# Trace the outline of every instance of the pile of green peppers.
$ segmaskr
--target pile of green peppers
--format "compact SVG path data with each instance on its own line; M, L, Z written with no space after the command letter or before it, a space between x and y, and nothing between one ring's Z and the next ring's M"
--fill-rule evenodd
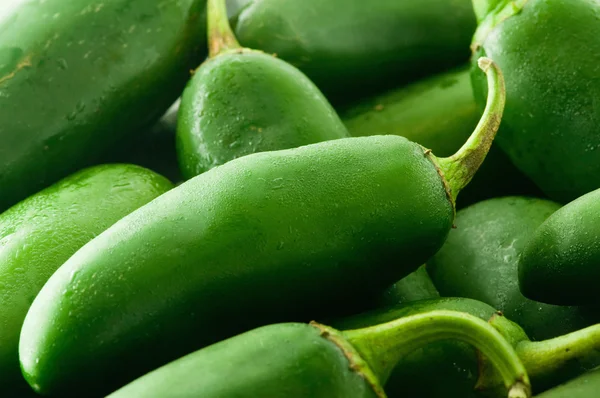
M0 397L219 398L505 398L593 398L600 388L600 186L600 2L592 0L7 0L0 3Z

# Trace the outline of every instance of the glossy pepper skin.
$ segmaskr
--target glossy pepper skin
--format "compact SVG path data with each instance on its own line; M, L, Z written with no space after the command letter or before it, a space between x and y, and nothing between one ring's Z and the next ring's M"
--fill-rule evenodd
M466 298L439 298L419 301L383 308L335 321L328 322L336 328L345 331L386 323L392 320L440 310L463 312L483 319L495 328L512 344L523 363L531 380L534 393L539 393L579 375L597 366L600 361L598 351L600 347L600 325L594 325L565 335L542 341L530 341L521 327L503 316L492 307L482 302ZM426 398L460 397L473 398L505 396L505 390L484 357L478 354L474 348L461 342L448 340L434 342L404 355L395 363L393 369L384 387L389 398L415 397Z
M22 330L19 352L23 371L29 383L40 393L69 395L91 390L101 393L191 351L256 326L288 320L304 320L322 313L338 313L361 301L360 295L377 292L415 270L441 247L454 220L454 199L482 162L499 125L504 104L502 73L491 61L482 58L481 65L491 82L490 101L478 126L463 148L450 158L437 158L419 145L397 135L338 139L286 150L257 153L241 157L195 177L125 217L76 253L52 276L31 307ZM98 293L81 292L84 287Z
M475 18L470 0L380 0L371 2L359 0L254 0L245 2L240 11L233 19L234 31L242 45L272 53L302 70L334 103L342 102L413 80L418 77L455 66L468 60L469 52L468 47L476 26Z
M177 129L177 148L180 167L184 175L188 179L235 158L257 152L293 148L322 141L348 137L348 133L336 112L316 86L300 71L286 62L259 51L241 49L227 51L207 60L196 72L183 93Z
M108 396L112 398L169 396L174 398L196 396L208 398L225 397L249 398L256 397L272 398L283 397L297 398L310 397L321 398L335 397L378 398L377 394L360 373L352 369L349 361L339 346L323 336L317 327L299 323L285 323L262 327L213 345L168 364Z
M507 75L507 107L497 141L516 166L532 179L551 199L565 203L600 187L600 162L598 140L600 129L600 109L594 102L600 95L600 85L596 84L600 76L597 66L600 61L600 21L597 17L599 4L594 0L499 0L474 0L475 8L478 12L479 26L473 40L474 58L485 55L497 62ZM473 85L477 97L481 102L485 97L485 82L478 78L474 67Z
M435 285L442 296L459 297L466 297L482 301L503 312L503 314L520 325L533 340L540 340L555 337L598 322L600 318L597 310L581 307L568 307L549 305L528 299L520 292L518 275L519 261L524 249L536 233L536 229L557 211L561 211L559 204L548 200L526 197L506 197L492 199L475 204L459 211L455 221L456 228L452 230L442 248L427 263L427 269Z
M0 310L0 387L3 395L26 384L21 375L18 357L18 343L20 330L29 307L48 278L74 253L81 247L121 218L172 188L171 183L163 177L141 167L122 164L97 166L81 171L26 199L0 215L0 294L2 298Z
M344 332L313 322L309 325L296 323L275 324L253 330L221 342L186 356L148 374L110 395L109 398L147 398L160 396L179 397L201 396L205 398L235 397L240 398L262 397L266 398L291 397L340 398L387 397L382 387L393 365L407 353L441 339L457 339L481 349L494 363L503 375L503 381L509 392L508 396L526 398L530 389L527 375L513 348L494 328L474 316L453 311L433 311L392 321L380 325Z
M566 305L584 305L597 304L599 296L597 282L600 278L600 190L595 190L573 201L560 209L539 226L525 248L518 266L519 287L526 297L548 303Z
M213 7L209 0L208 15L210 56L195 72L182 95L177 128L177 148L180 167L184 176L188 179L233 159L256 152L286 149L328 140L349 137L348 132L332 106L308 77L288 63L268 54L239 46L229 26L224 2L220 1Z
M397 135L336 140L289 150L258 153L233 160L184 183L120 221L73 256L51 279L31 309L22 334L20 353L26 376L44 392L74 394L125 376L126 382L157 366L193 350L249 328L275 320L306 319L314 312L360 301L353 292L376 291L411 272L439 249L452 224L454 210L434 165L424 154L422 148ZM93 283L96 295L90 295L88 290ZM104 337L110 324L111 338ZM55 367L56 360L65 366Z
M403 303L440 297L439 293L428 275L425 265L421 265L417 270L406 276L385 290L376 300L376 307L383 307L395 305Z
M25 0L3 6L10 7L0 22L0 152L0 211L87 165L101 161L103 155L122 145L158 119L178 96L189 77L189 71L206 55L205 24L205 0L174 0L170 1L124 0L91 1L87 0Z
M459 68L423 79L404 87L398 88L360 101L341 110L340 115L352 137L378 134L390 134L401 135L430 149L441 156L449 156L460 148L478 122L480 112L473 94L469 69L467 65ZM471 182L461 193L457 201L457 208L461 208L473 203L494 197L525 194L542 195L534 183L520 172L497 146L493 144L484 162Z
M600 390L600 368L597 368L569 381L564 384L554 388L536 396L538 398L593 398L597 397Z

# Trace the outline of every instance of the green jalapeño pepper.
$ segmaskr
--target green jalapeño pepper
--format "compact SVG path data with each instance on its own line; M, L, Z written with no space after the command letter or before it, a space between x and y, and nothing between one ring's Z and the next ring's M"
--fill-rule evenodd
M535 232L525 248L518 267L519 287L526 297L548 303L564 305L584 305L597 304L600 297L598 286L600 279L600 188L583 196L564 206L546 220Z
M366 93L374 93L434 72L440 71L467 61L469 56L469 43L477 25L470 0L380 0L374 1L350 0L252 0L246 1L234 19L234 31L242 45L272 53L302 70L335 103L362 97Z
M377 325L417 314L426 314L432 311L458 311L470 314L485 320L502 334L513 346L524 365L531 380L533 393L539 393L587 371L600 364L600 325L594 325L565 335L542 341L531 342L521 327L503 316L492 307L482 302L465 298L443 298L418 301L385 308L330 322L338 330L352 330ZM393 369L385 385L385 390L389 398L417 397L430 398L459 397L463 398L490 397L502 398L506 391L501 378L489 364L487 359L479 354L473 347L458 341L438 341L408 353L394 363Z
M483 301L501 311L508 317L522 326L529 336L535 340L555 337L581 328L600 321L600 314L590 308L576 307L566 307L545 304L525 298L519 288L518 269L520 257L534 235L537 228L560 209L560 204L547 200L524 197L505 197L492 199L475 204L459 211L455 221L456 228L450 232L448 238L439 252L427 262L428 271L434 283L442 296L466 297ZM547 264L545 259L540 263Z
M31 386L43 394L84 395L91 390L103 393L189 352L257 326L290 320L302 321L326 314L337 314L361 301L362 294L374 294L417 269L441 247L454 221L454 200L484 159L500 123L504 102L502 74L495 64L484 58L479 62L491 82L489 104L472 136L454 156L439 159L420 145L395 135L342 138L285 150L256 153L240 157L193 178L127 216L78 251L49 280L29 310L21 335L20 354L22 369Z
M191 178L235 158L257 152L292 148L333 139L348 137L348 132L336 112L316 86L300 71L286 62L263 52L240 47L231 31L227 18L224 0L208 0L208 20L210 56L195 72L182 96L177 129L177 146L180 166L185 178Z
M538 398L597 398L600 391L600 368L597 368L576 378L571 380L564 384L554 388L536 396Z
M124 0L92 1L88 0L23 0L15 2L1 1L9 5L0 16L0 212L85 166L104 161L104 156L134 138L157 120L178 96L189 78L189 71L201 61L206 54L205 25L205 0L172 0L168 1Z
M432 311L361 329L342 332L315 322L308 324L290 323L270 325L250 331L195 352L148 374L109 396L108 398L192 397L217 398L227 397L246 398L308 398L386 398L382 387L396 363L407 353L441 339L455 339L468 343L481 350L500 372L510 398L528 398L530 389L528 377L512 346L492 327L480 319L471 315L454 311Z
M472 0L480 23L473 40L474 60L484 55L496 61L507 76L507 105L502 128L498 135L498 143L517 167L532 179L551 199L565 203L600 187L600 147L598 138L600 122L600 108L595 102L600 96L600 67L600 20L598 16L598 1L591 0ZM474 92L481 103L485 102L485 82L480 79L473 67Z
M365 136L377 134L394 134L403 136L428 148L438 155L448 156L456 151L462 145L478 122L479 112L472 90L468 67L461 67L382 94L377 95L345 108L340 114L351 135L356 136ZM489 198L508 195L540 194L539 189L513 165L504 153L493 143L484 162L471 182L461 193L457 203L458 208Z
M102 165L81 171L26 199L0 215L0 295L1 299L0 314L0 389L2 397L13 388L26 384L20 372L18 356L18 343L20 330L30 305L49 277L74 253L85 244L121 218L170 189L172 185L163 177L141 167L130 165Z
M425 265L421 265L417 270L398 281L388 288L377 298L376 303L377 307L382 307L415 301L440 297L439 293L428 274Z

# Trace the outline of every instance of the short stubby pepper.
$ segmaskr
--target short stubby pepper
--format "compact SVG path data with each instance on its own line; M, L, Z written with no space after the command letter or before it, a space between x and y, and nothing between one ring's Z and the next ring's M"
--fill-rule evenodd
M600 68L600 25L598 0L473 0L479 24L472 45L474 62L481 56L486 56L497 62L507 76L507 106L497 141L515 165L529 177L553 200L565 203L600 187L600 158L599 154L600 108L595 101L600 95ZM485 100L485 81L477 76L477 65L473 64L473 82L475 95L482 105Z
M180 167L185 178L190 178L236 158L258 152L292 148L328 140L349 137L348 132L332 106L309 78L292 65L270 54L240 46L230 28L225 7L225 0L208 0L208 26L209 58L198 67L183 93L178 115L177 132L177 150Z
M442 296L459 297L466 297L482 301L501 311L509 318L522 326L530 337L535 340L551 338L600 322L600 313L594 308L550 305L528 299L520 292L518 274L519 260L529 241L536 235L536 229L560 209L561 205L552 201L529 197L503 197L483 201L458 211L455 222L456 228L450 232L448 238L439 252L427 262L428 270L434 283Z
M548 303L563 305L598 305L600 296L598 285L600 278L600 188L587 194L569 203L554 213L537 229L524 249L518 265L518 275L520 289L526 297Z

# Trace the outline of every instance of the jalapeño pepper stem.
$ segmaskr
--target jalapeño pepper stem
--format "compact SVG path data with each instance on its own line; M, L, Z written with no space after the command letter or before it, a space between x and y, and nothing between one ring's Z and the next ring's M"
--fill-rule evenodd
M488 58L483 57L478 60L479 67L487 74L488 88L488 98L483 114L477 126L465 144L452 156L445 158L437 158L436 161L448 185L453 202L460 191L469 183L484 160L491 146L501 122L505 104L505 86L502 72L494 62Z
M503 335L515 349L519 357L527 370L529 376L537 389L541 386L553 386L558 384L557 380L565 380L565 374L574 376L586 369L597 365L600 348L600 324L593 325L558 337L541 341L530 341L523 330L502 316L495 315L487 322ZM480 373L476 388L480 390L493 390L500 382L497 372L489 366L486 358L481 358L482 362L479 365Z
M473 6L474 11L478 22L481 22L490 12L499 7L499 5L507 2L507 0L472 0Z
M213 57L224 51L238 48L242 48L234 35L228 20L225 0L208 0L207 7L208 21L207 19L208 33L209 56Z
M439 340L456 339L472 345L480 351L498 371L501 376L508 391L508 398L526 398L530 396L531 389L528 375L524 366L511 345L497 330L484 321L469 314L455 311L432 311L426 313L400 318L393 321L370 327L341 332L368 364L371 370L383 385L397 363L406 355L412 351L425 345Z
M547 378L552 378L562 372L564 367L570 365L575 361L583 363L597 363L598 351L600 351L600 325L596 324L580 330L558 337L538 342L524 341L518 344L516 348L519 355L531 375L532 378L542 377Z

